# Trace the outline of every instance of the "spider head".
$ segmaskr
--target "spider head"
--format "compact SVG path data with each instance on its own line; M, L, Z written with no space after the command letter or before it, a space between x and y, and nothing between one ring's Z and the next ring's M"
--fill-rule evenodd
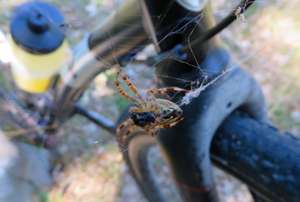
M155 122L155 114L152 112L130 112L129 117L133 120L134 124L138 126L143 127L147 125Z

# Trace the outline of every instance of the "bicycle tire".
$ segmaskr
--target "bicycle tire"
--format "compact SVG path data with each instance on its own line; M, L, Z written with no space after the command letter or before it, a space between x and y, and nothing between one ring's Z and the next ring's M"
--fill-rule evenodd
M281 135L276 128L260 123L246 116L236 115L232 115L226 120L218 131L213 141L211 153L211 158L216 165L229 174L244 182L255 196L255 201L298 201L300 193L297 193L297 189L300 190L300 167L295 166L300 160L300 152L294 148L300 148L300 141L290 135ZM146 198L151 202L164 202L169 201L163 195L160 188L156 182L147 160L147 154L151 146L155 144L155 138L141 132L130 135L126 143L126 150L123 151L123 156L128 166L130 171ZM297 167L294 173L294 179L287 189L285 183L275 184L273 187L269 185L277 181L271 177L272 173L266 174L258 180L253 178L253 174L248 175L252 168L254 162L244 157L249 154L256 155L263 151L255 151L259 148L249 148L245 151L244 155L240 155L239 161L235 162L238 158L241 147L241 143L246 145L256 139L260 139L260 144L263 142L269 144L287 152L293 152L294 158L289 159L290 162L277 171L277 175L281 172L285 173L285 169L289 167ZM275 161L282 160L279 156Z

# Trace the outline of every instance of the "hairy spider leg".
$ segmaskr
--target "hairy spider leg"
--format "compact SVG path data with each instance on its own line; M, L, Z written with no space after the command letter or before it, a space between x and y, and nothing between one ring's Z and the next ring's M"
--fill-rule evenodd
M153 95L153 96L160 95L165 95L165 94L173 92L178 93L186 93L188 90L176 87L166 87L162 88L153 88L148 90L147 93Z
M170 128L174 126L185 118L181 117L177 117L177 118L170 120L162 122L159 124L151 127L145 128L143 128L145 131L153 137L157 135L159 130L159 129L166 128Z
M171 121L173 122L169 123L170 122L163 123L151 128L145 129L144 130L153 137L155 137L158 133L159 129L166 128L170 128L174 126L184 119L183 117L180 117L178 118Z
M117 130L117 134L121 134L119 133L124 129L126 129L127 131L126 130L126 135L129 135L128 129L133 125L135 125L133 121L129 118L129 119L126 120L118 126Z
M147 90L147 94L148 96L147 98L151 104L151 108L155 110L157 110L157 105L156 107L155 100L157 95L165 95L168 99L172 99L171 98L167 93L176 92L178 93L185 92L189 91L181 88L175 87L165 87L163 88L154 88Z
M157 128L170 128L174 126L184 119L183 117L178 117L177 119L173 119L171 123L168 122L164 123L158 125Z
M115 81L115 85L117 90L119 91L120 95L126 98L131 101L136 102L137 102L139 101L135 98L126 93L126 92L122 87L120 81L120 69L117 73L117 77Z
M123 149L127 150L126 149L126 141L130 135L134 131L138 128L130 118L126 120L123 123L118 126L117 131L117 140L121 149L124 151ZM124 133L120 131L125 130Z
M137 102L141 102L138 100L144 101L144 100L138 91L136 87L130 80L128 76L124 75L121 73L121 69L119 69L117 73L117 80L116 78L115 84L117 88L121 95L125 97L130 100ZM120 78L122 79L132 92L136 95L138 99L137 99L133 97L126 93L124 89L122 88L119 80Z

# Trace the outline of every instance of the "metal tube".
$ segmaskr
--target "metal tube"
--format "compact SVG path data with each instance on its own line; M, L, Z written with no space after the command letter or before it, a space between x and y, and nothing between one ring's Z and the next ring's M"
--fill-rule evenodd
M224 122L213 140L211 152L213 161L224 170L227 171L244 182L255 192L266 197L270 201L287 202L299 202L300 196L300 139L290 134L280 134L277 129L269 125L258 122L248 117L235 114L231 116Z
M224 29L227 27L241 15L256 1L254 0L244 0L240 2L240 3L231 13L215 26L213 27L208 31L203 34L198 36L195 40L193 40L189 46L185 46L182 51L187 51L191 48L189 47L196 47L202 44L206 41L217 35L219 33Z
M93 111L89 111L80 106L76 105L75 108L75 114L77 114L83 116L97 125L102 128L106 130L112 134L114 135L115 133L116 128L116 124L111 120L107 118L99 113L97 113Z
M92 49L100 45L104 45L101 43L106 43L108 39L112 36L118 35L128 28L129 27L133 25L140 25L142 28L142 22L141 18L142 16L142 12L140 4L138 0L127 0L124 4L109 17L108 17L104 23L100 24L98 28L90 34L89 41L89 48ZM146 34L142 29L139 35L142 35L147 36L144 34ZM131 36L132 38L138 36ZM116 44L112 44L110 45L114 45Z
M155 32L155 38L157 49L162 51L166 51L170 50L180 43L188 47L188 50L184 50L188 53L188 61L197 66L197 62L202 60L206 56L208 49L217 42L213 40L204 44L197 44L197 46L189 46L189 43L205 33L212 27L214 23L214 19L211 10L211 6L209 2L200 6L204 8L201 10L189 9L190 6L183 6L182 1L159 1L145 0L145 3L148 9L149 15L151 17L153 28ZM194 61L196 57L198 61Z

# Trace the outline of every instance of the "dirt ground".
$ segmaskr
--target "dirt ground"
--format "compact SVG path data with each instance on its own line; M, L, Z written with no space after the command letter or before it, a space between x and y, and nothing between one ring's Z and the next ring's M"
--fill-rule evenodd
M266 96L270 116L274 122L280 129L300 135L300 54L300 26L299 22L300 16L299 12L300 6L297 0L283 1L267 1L259 1L249 12L221 34L224 43L239 63L255 76L261 85ZM85 119L80 117L73 117L60 132L61 136L59 150L64 156L64 161L69 162L72 158L72 163L65 168L63 172L57 172L57 183L51 191L46 195L46 201L57 202L140 202L145 201L129 174L114 140L110 135ZM122 2L118 0L80 0L68 1L48 0L60 8L65 15L67 25L66 32L71 44L75 44L84 34L93 29ZM109 118L116 120L120 112L128 103L116 93L113 84L115 70L110 70L99 76L82 98L81 103L89 108L102 113ZM216 175L218 179L218 189L222 196L222 202L248 202L252 201L251 197L244 186L230 177L217 170ZM146 89L153 86L155 81L153 70L135 64L125 70L140 89ZM0 29L6 33L8 29L7 25L10 16L12 7L24 1L18 0L5 1L0 0ZM216 0L212 2L217 20L225 16L233 7L235 1ZM6 118L2 124L2 130L7 131L14 130Z

